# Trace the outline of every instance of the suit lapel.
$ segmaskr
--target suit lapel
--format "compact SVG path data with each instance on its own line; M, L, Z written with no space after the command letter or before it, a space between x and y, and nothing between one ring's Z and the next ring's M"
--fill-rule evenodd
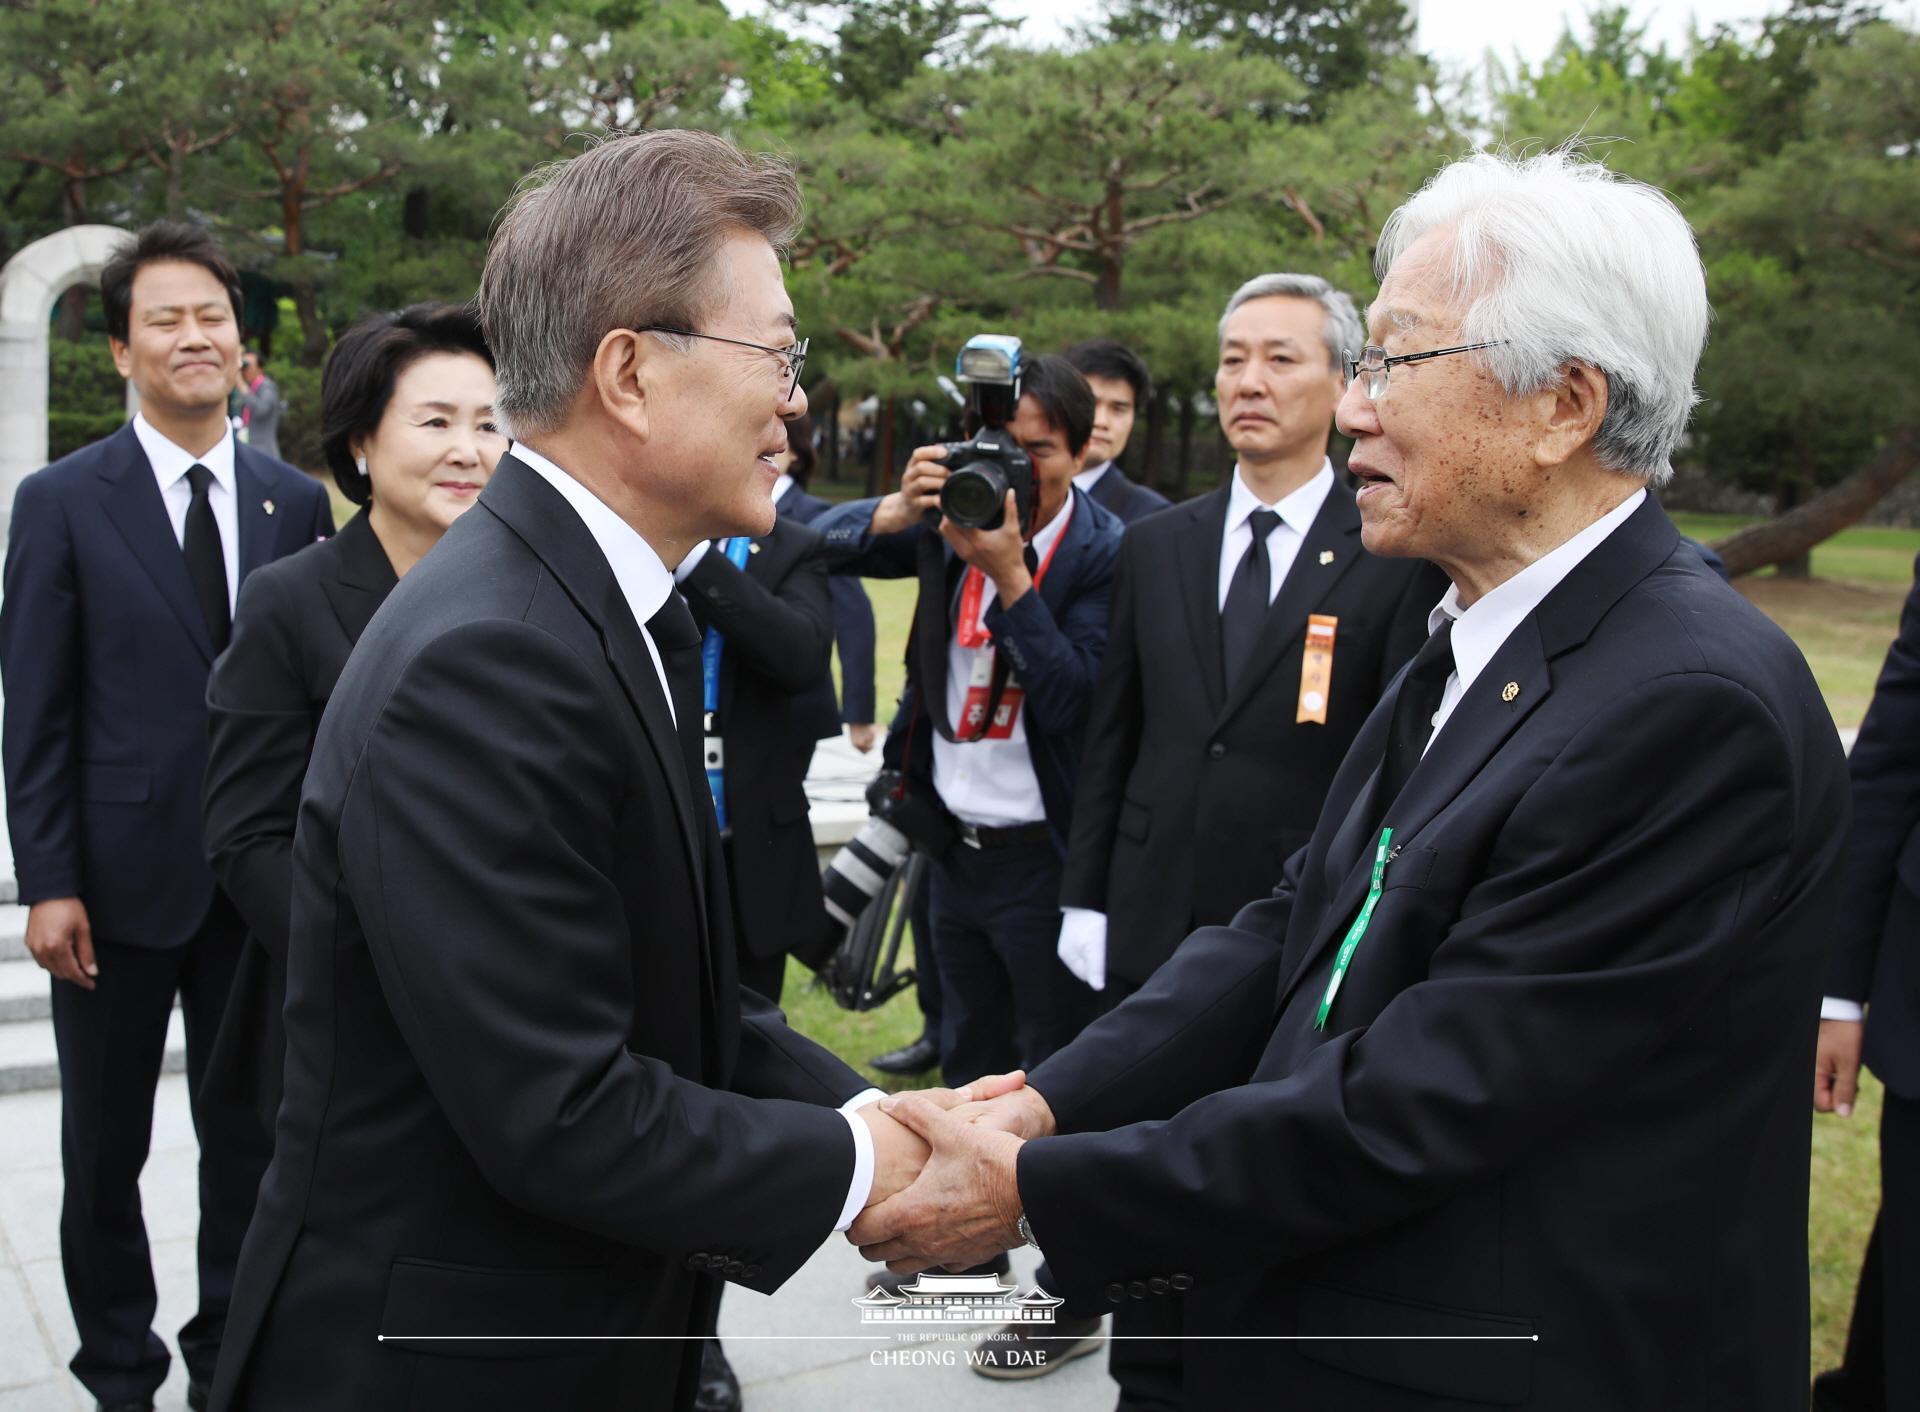
M1209 709L1217 716L1225 701L1224 670L1220 645L1219 566L1230 489L1223 487L1197 501L1185 511L1190 520L1178 538L1177 560L1181 595L1186 607L1189 637L1197 657Z
M272 560L278 521L265 507L273 502L263 478L251 464L253 453L244 445L236 443L234 455L236 512L239 540L237 559L242 583L253 570Z
M1382 823L1393 828L1396 855L1474 780L1522 722L1551 695L1551 677L1536 618L1531 614L1516 627L1454 708ZM1392 706L1405 679L1405 668L1362 735L1374 744L1375 766L1330 846L1330 856L1348 859L1345 873L1320 924L1281 987L1282 1004L1317 957L1348 924L1366 895L1378 833L1368 827L1376 812L1374 801ZM1509 682L1517 688L1507 700Z
M1678 532L1651 496L1563 578L1512 632L1462 696L1384 820L1393 829L1397 847L1410 842L1474 781L1520 725L1548 699L1552 689L1550 661L1584 644L1603 616L1630 590L1674 554ZM1282 1004L1318 956L1351 921L1366 893L1375 836L1361 833L1376 812L1373 803L1393 701L1405 677L1405 668L1355 741L1354 753L1365 747L1373 752L1374 768L1329 846L1328 858L1343 860L1345 872L1300 958L1286 972L1279 997Z
M647 644L604 554L574 510L540 475L509 454L503 457L478 502L504 520L529 544L579 608L601 633L609 663L633 709L666 783L693 880L706 945L712 945L711 929L706 915L705 860L681 743Z
M181 546L175 535L150 464L130 423L115 435L119 442L101 478L106 484L103 506L135 559L155 585L161 597L181 623L204 659L210 664L215 655L209 631L193 590Z
M1361 552L1359 516L1353 494L1336 479L1269 608L1256 648L1222 709L1216 729L1253 698L1292 645L1305 631L1307 619L1358 559Z
M398 581L363 508L332 539L337 568L333 576L321 579L321 588L349 643L356 643Z

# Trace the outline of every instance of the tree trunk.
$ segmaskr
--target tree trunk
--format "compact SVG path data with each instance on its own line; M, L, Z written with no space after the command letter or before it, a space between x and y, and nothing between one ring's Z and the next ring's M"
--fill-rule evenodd
M894 483L894 455L896 410L897 400L890 395L883 403L880 426L876 440L876 463L878 470L878 487L870 493L881 494L891 493Z
M404 235L411 239L425 240L429 233L430 208L431 192L426 185L414 185L406 191L403 202L402 223Z
M1121 297L1122 262L1118 257L1108 256L1101 259L1099 273L1095 288L1096 307L1104 312L1120 309Z
M168 220L178 220L183 217L185 209L183 185L185 160L185 154L180 145L173 144L169 146L165 187L165 209Z
M1789 514L1807 499L1807 488L1805 482L1787 478L1776 495L1776 519ZM1777 576L1784 578L1802 580L1811 579L1811 546L1805 551L1779 561L1776 566Z
M1898 429L1861 469L1824 491L1769 522L1738 531L1712 545L1735 577L1769 566L1787 563L1810 555L1812 548L1858 520L1920 465L1920 423Z
M56 327L56 335L64 341L81 342L86 339L85 316L90 291L89 286L82 284L67 289L60 298Z
M1179 446L1178 459L1178 477L1176 487L1177 498L1184 499L1187 495L1192 466L1193 447L1197 416L1192 394L1184 392L1179 396L1178 435Z
M1164 447L1166 391L1161 388L1156 390L1146 405L1146 422L1142 464L1139 469L1140 478L1145 483L1163 491L1170 490L1172 478L1168 473Z
M837 387L832 390L819 418L820 428L824 435L821 457L825 474L823 479L830 482L838 482L841 473L839 427L840 396Z

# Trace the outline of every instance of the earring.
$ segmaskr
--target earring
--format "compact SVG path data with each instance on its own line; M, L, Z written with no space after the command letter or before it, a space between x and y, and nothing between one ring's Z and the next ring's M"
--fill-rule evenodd
M368 468L366 456L362 455L357 457L355 462L359 475L363 478L368 477Z

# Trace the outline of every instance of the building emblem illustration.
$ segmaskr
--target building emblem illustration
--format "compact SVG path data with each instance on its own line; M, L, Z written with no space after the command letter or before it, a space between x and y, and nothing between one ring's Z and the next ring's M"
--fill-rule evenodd
M1023 1295L1016 1284L992 1273L961 1275L922 1273L895 1294L881 1287L850 1301L861 1310L862 1323L943 1322L989 1322L1052 1323L1061 1300L1036 1285Z

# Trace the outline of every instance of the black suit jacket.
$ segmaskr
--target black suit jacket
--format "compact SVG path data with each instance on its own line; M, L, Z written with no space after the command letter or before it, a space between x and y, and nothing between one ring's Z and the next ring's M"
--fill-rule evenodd
M214 899L215 883L201 844L200 793L207 756L206 684L215 651L150 464L131 425L27 477L16 491L0 599L0 671L5 672L4 756L9 827L22 903L69 896L82 898L96 939L161 949L183 944L200 928ZM240 578L333 532L330 503L317 481L239 443L234 454Z
M830 577L834 640L841 667L839 720L852 724L868 724L876 721L875 650L876 633L873 609L865 589L856 577L836 575ZM830 503L793 484L775 506L779 514L804 525L811 525L831 508ZM833 699L831 678L823 688L814 688L830 704Z
M755 957L785 954L797 939L816 940L795 923L818 915L824 905L817 856L813 843L804 781L817 740L840 732L830 693L823 703L816 687L830 680L831 620L827 572L818 535L795 521L780 519L769 534L753 543L743 570L716 549L709 550L680 586L700 629L717 628L724 637L719 684L718 728L722 737L735 923L740 947Z
M477 503L395 589L342 672L315 742L294 848L285 1088L273 1157L242 1255L213 1401L214 1408L683 1407L691 1395L699 1345L643 1340L576 1345L419 1341L430 1335L681 1335L695 1330L707 1270L767 1292L779 1286L829 1233L849 1190L854 1143L835 1105L865 1086L852 1072L737 987L718 834L646 646L608 563L574 510L536 473L508 454ZM698 746L697 696L681 709Z
M215 664L206 692L211 729L203 808L207 852L216 877L238 909L249 933L204 1083L257 1113L269 1134L280 1099L285 1037L282 1019L291 906L292 852L298 803L319 722L353 646L398 581L363 509L334 536L255 572L240 594L231 643Z
M1864 1060L1891 1090L1909 1101L1920 1100L1920 559L1916 559L1916 583L1903 609L1898 635L1889 650L1868 711L1848 760L1855 812L1845 901L1836 926L1836 947L1826 993L1868 1004Z
M1156 490L1131 480L1118 465L1109 465L1108 469L1095 484L1089 496L1094 502L1110 512L1127 525L1169 507L1170 501Z
M1446 579L1424 561L1377 558L1363 551L1353 492L1336 480L1273 601L1256 654L1229 694L1224 687L1218 597L1219 564L1230 490L1228 486L1129 529L1116 566L1111 624L1080 779L1061 904L1108 914L1108 971L1137 987L1194 927L1228 922L1243 905L1273 891L1286 858L1306 843L1346 749L1392 678L1426 638L1427 614L1445 591ZM1326 723L1296 723L1307 619L1313 613L1338 618Z
M1848 817L1845 760L1814 680L1791 641L1701 564L1649 501L1581 562L1512 633L1462 698L1386 816L1395 847L1381 899L1322 1030L1314 1022L1337 953L1367 891L1375 848L1372 796L1392 710L1391 695L1368 720L1335 781L1317 829L1272 898L1188 939L1148 986L1031 1075L1069 1136L1026 1144L1017 1162L1024 1207L1064 1296L1168 1299L1184 1283L1188 1332L1306 1335L1313 1341L1187 1343L1187 1392L1193 1406L1424 1409L1509 1406L1564 1412L1801 1412L1807 1401L1807 1077ZM1504 1336L1509 1342L1341 1341L1379 1334Z

